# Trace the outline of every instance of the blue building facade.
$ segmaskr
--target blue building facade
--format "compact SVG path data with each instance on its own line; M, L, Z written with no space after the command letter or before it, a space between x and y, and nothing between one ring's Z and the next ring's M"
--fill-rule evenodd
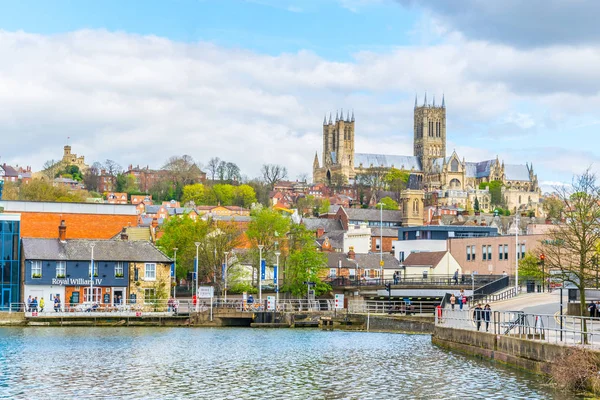
M398 240L402 241L407 240L445 240L449 238L465 238L488 237L498 236L498 230L494 227L475 226L453 225L446 225L442 226L438 225L430 225L428 226L406 227L400 227L398 231Z
M21 287L20 260L20 215L16 214L0 214L0 254L1 260L0 269L0 310L9 310L11 303L18 303L20 300Z

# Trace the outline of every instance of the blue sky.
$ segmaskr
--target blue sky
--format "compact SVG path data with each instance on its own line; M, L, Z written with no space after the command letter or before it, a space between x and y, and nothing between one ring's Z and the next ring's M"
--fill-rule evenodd
M114 159L122 165L136 164L160 167L170 155L189 153L201 164L216 156L238 163L248 177L258 176L261 163L274 162L287 165L291 179L310 172L315 151L321 153L321 124L324 113L355 109L357 121L356 151L412 155L412 108L416 92L421 104L425 90L440 103L442 92L447 97L448 153L454 149L469 162L495 158L497 154L508 163L532 163L546 190L599 161L597 109L600 105L600 35L591 16L600 11L600 2L581 0L576 5L556 0L504 1L501 8L495 2L427 0L241 0L105 1L26 1L4 2L0 14L0 120L5 141L1 161L38 168L47 160L58 158L68 135L75 153L84 154L88 162ZM26 139L32 147L21 145Z

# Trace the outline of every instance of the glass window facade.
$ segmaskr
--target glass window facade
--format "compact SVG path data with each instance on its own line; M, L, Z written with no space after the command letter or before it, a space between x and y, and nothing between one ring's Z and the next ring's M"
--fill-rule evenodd
M11 303L18 303L20 300L20 254L19 250L20 242L20 224L19 217L15 215L4 215L0 214L0 255L1 259L0 264L0 310L8 310Z

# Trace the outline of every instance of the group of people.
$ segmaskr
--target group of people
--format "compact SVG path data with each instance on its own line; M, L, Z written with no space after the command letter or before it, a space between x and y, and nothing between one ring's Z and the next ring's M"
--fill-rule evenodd
M401 276L401 273L399 271L395 271L393 275L393 281L395 285L399 284Z
M479 331L483 322L485 322L486 333L489 331L489 326L491 319L491 308L489 304L487 304L482 308L481 303L478 303L474 309L473 315L473 319L476 325L477 331Z
M456 305L458 300L459 309L463 311L463 307L466 305L468 298L464 295L464 291L462 288L461 290L458 297L458 299L453 293L450 298L451 309L454 310L455 308L455 303Z
M27 312L43 312L45 307L45 301L43 297L40 298L38 302L38 296L33 297L30 295L26 302L26 308ZM60 295L53 295L53 308L55 312L59 312L61 309L61 304Z
M167 303L168 308L168 312L172 312L177 313L179 306L179 301L176 299L172 297L170 297ZM196 303L197 299L194 295L194 306Z
M600 301L591 301L589 307L588 305L589 316L592 318L600 318Z

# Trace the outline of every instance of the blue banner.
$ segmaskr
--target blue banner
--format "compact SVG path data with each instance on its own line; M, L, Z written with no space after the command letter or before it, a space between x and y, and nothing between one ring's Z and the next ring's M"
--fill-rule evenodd
M265 280L266 278L266 260L261 260L261 280Z
M273 276L274 284L277 284L278 278L278 266L274 266L273 269Z
M171 277L175 277L175 264L174 262L171 266Z
M222 265L222 280L225 281L226 271L226 265L224 262Z

